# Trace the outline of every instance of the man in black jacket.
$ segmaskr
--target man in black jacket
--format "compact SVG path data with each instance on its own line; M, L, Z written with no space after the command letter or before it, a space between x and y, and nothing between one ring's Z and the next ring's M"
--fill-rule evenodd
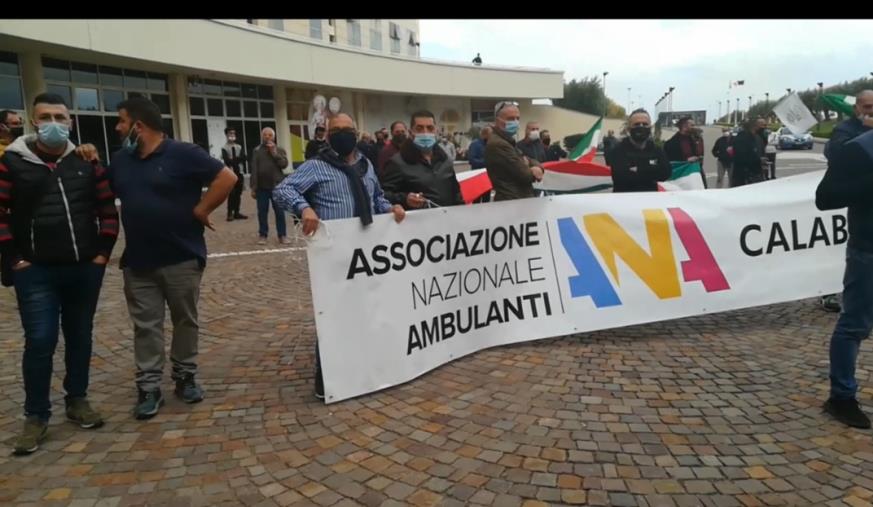
M460 187L455 174L452 160L436 143L437 127L433 113L429 111L418 111L412 115L410 126L411 137L402 144L399 152L390 159L386 165L382 185L386 198L393 204L401 204L406 210L434 206L440 207L463 204Z
M829 160L828 169L816 192L816 206L821 210L832 210L847 207L849 236L846 253L846 267L844 277L843 308L832 335L830 345L830 396L825 405L825 410L838 420L849 426L866 429L871 427L870 419L862 412L855 396L858 388L855 376L855 367L861 341L867 338L873 328L873 203L870 198L873 188L873 131L869 131L848 142L834 159Z
M54 352L58 341L58 321L63 331L66 345L64 390L67 418L84 429L102 427L103 419L86 400L92 349L93 319L106 265L118 235L118 215L105 169L73 154L76 148L69 138L71 119L63 99L59 95L41 94L35 98L32 121L39 134L20 137L8 147L0 162L0 247L13 266L11 276L17 298L25 340L22 368L25 392L25 429L14 444L14 454L31 454L46 437L51 410L50 393Z
M247 219L248 217L240 213L241 200L241 196L243 192L244 182L243 165L247 163L247 159L242 146L236 143L237 138L235 129L231 128L225 128L225 134L227 138L227 143L222 149L222 158L225 165L233 170L238 179L228 199L227 210L227 221L232 221L235 219Z
M543 130L541 136L542 143L546 148L546 161L557 161L567 157L567 152L561 148L559 140L553 144L551 140L551 133L547 130Z
M731 173L731 188L762 181L765 158L765 146L758 133L765 128L766 122L762 117L746 122L743 130L734 138L733 143L734 152L733 167Z
M678 132L670 139L664 143L663 149L669 161L686 162L698 162L701 167L701 176L703 180L704 187L706 188L707 184L703 166L704 147L702 139L696 131L694 121L687 116L680 119L677 124Z
M305 159L308 160L316 156L321 149L327 145L326 134L326 130L322 125L315 128L315 138L308 142L305 151Z
M717 159L717 177L716 188L722 188L724 183L724 177L727 172L729 182L732 165L732 152L731 148L732 140L729 128L723 128L721 137L716 142L713 147L711 152Z
M655 145L651 135L651 121L649 113L643 109L636 109L628 119L629 136L625 138L610 151L610 164L612 169L613 187L613 192L641 192L658 190L657 182L668 180L672 174L672 168L663 150Z

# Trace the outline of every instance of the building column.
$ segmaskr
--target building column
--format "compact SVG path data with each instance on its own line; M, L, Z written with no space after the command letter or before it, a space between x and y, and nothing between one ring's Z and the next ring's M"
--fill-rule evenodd
M274 85L273 88L275 117L276 121L276 132L278 145L286 150L290 158L291 150L291 146L290 125L288 117L288 112L286 88L284 85Z
M191 121L189 103L187 89L187 75L175 73L169 75L169 80L171 113L173 117L173 126L176 140L187 142L193 142L193 137L191 127Z
M36 52L19 53L19 57L24 93L24 106L28 119L32 116L33 100L40 94L46 92L46 87L43 68L40 54ZM30 133L32 129L31 121L24 120L26 132Z
M363 92L353 92L353 107L352 105L353 114L357 123L359 132L367 131L374 134L368 130L366 126L365 109L364 105L365 100L365 96ZM372 139L375 139L374 135Z

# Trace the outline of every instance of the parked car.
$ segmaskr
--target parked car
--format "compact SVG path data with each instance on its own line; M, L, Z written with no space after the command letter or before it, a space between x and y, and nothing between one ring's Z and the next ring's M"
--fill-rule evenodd
M809 132L799 135L794 134L791 130L786 127L784 127L780 130L777 145L779 149L812 149L814 144L812 136Z

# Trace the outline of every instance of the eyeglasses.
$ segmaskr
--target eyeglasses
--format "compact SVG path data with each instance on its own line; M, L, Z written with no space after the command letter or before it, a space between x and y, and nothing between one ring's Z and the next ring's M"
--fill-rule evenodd
M509 106L518 107L519 103L512 101L502 101L497 104L495 111L495 115L496 115L504 108Z

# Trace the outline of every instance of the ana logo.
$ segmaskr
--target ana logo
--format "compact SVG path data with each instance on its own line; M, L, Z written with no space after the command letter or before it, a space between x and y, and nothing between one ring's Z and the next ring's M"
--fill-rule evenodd
M620 257L659 299L675 298L681 296L681 289L670 231L670 221L662 209L642 210L650 252L644 249L607 213L584 215L582 220L587 233L613 277L616 286L620 286L616 257ZM558 229L561 241L578 274L569 278L571 297L591 297L597 308L622 305L620 298L576 223L571 217L557 219ZM689 259L680 263L684 282L701 282L707 292L721 291L731 289L699 229L690 216L680 208L669 208L667 211Z

